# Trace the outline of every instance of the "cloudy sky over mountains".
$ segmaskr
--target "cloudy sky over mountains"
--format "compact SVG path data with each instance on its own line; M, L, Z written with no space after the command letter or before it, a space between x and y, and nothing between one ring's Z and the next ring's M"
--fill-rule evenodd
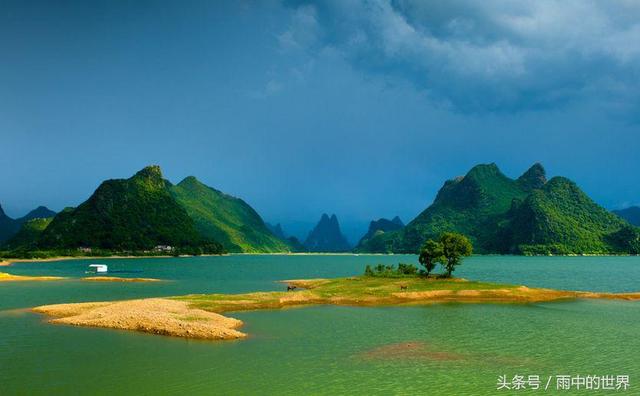
M543 162L550 174L571 177L600 203L611 209L640 202L640 186L638 182L640 129L640 4L634 1L336 1L319 2L125 2L25 1L4 2L0 10L0 135L2 139L0 204L15 217L42 203L56 209L82 202L104 178L128 177L148 163L158 163L173 183L190 174L217 188L246 199L269 221L282 223L296 231L317 220L322 212L336 213L353 236L372 218L400 215L406 222L430 203L444 180L464 173L477 162L496 162L507 175L516 177L535 161Z

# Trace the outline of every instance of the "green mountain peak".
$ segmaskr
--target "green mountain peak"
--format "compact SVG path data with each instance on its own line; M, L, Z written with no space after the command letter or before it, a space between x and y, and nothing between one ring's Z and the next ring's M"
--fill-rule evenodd
M160 181L164 180L163 175L161 169L159 165L150 165L145 167L136 173L131 179L147 179L155 181Z
M487 164L479 164L471 168L468 172L465 177L469 177L481 179L490 177L499 176L504 176L498 167L495 163L491 163Z
M168 245L176 247L187 247L202 246L209 242L202 238L188 214L174 199L169 189L171 184L162 178L162 174L159 166L147 166L129 179L113 179L105 181L99 186L89 199L74 209L66 210L58 214L42 233L39 243L45 249L88 247L119 251L128 250L149 250L158 245Z
M194 185L203 184L194 176L186 176L182 181L178 183L178 186L182 186L184 187Z
M163 177L161 169L159 165L150 165L145 167L141 170L136 173L134 177L137 176L147 177L154 178L161 178Z
M287 244L271 232L257 212L243 200L224 193L200 182L194 176L189 176L176 185L170 187L171 193L176 200L187 212L194 221L196 227L200 233L221 243L229 252L249 252L253 253L276 252L286 252L290 250Z
M546 172L543 166L539 163L536 163L531 167L517 179L517 182L524 188L528 190L539 189L543 187L547 182L546 176Z

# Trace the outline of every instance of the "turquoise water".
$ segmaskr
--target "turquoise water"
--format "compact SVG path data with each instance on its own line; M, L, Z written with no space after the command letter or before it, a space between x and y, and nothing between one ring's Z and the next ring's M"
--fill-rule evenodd
M630 375L631 388L625 394L640 394L640 320L640 303L592 300L527 305L449 304L414 307L361 308L328 306L228 314L244 321L250 338L242 341L210 342L178 339L124 331L48 325L41 316L20 309L48 303L117 299L197 293L281 290L283 285L273 282L281 279L346 276L362 273L365 264L415 262L414 256L227 256L190 258L121 260L89 260L15 265L1 270L15 274L81 277L89 262L105 262L114 270L142 270L125 276L141 276L172 280L164 283L92 283L75 280L0 284L0 394L388 394L482 395L555 393L551 391L496 391L498 375L539 375L544 379L550 375ZM557 288L616 292L640 290L640 257L471 257L456 274L465 278Z

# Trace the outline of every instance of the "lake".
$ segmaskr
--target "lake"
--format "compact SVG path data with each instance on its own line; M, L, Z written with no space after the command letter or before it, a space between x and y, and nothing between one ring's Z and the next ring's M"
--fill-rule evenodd
M368 308L326 306L224 314L244 321L249 338L241 341L210 342L158 336L133 332L45 324L43 317L23 310L37 305L68 302L114 300L195 293L236 293L263 290L284 290L277 280L300 278L337 277L361 274L366 264L416 263L416 256L318 255L287 256L269 255L234 255L217 257L87 260L18 264L0 269L11 274L82 277L89 263L107 263L111 270L142 271L121 276L160 278L171 281L158 283L92 283L72 279L60 281L0 283L0 394L222 394L405 394L454 395L537 394L545 391L497 391L498 376L539 375L543 384L552 375L555 390L556 375L629 375L631 388L625 394L636 394L640 384L640 302L589 300L522 305L508 304L437 304L425 306ZM454 275L470 279L563 289L617 292L640 291L640 257L534 257L478 256L467 259ZM591 391L566 391L562 394L595 394Z

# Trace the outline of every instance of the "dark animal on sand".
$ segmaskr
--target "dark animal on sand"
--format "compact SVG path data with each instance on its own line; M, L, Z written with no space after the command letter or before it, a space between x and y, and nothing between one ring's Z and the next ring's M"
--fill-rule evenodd
M296 286L292 286L288 285L287 287L287 291L292 291L296 289L297 288Z
M407 288L407 285L400 285L400 290L407 290L408 286Z

